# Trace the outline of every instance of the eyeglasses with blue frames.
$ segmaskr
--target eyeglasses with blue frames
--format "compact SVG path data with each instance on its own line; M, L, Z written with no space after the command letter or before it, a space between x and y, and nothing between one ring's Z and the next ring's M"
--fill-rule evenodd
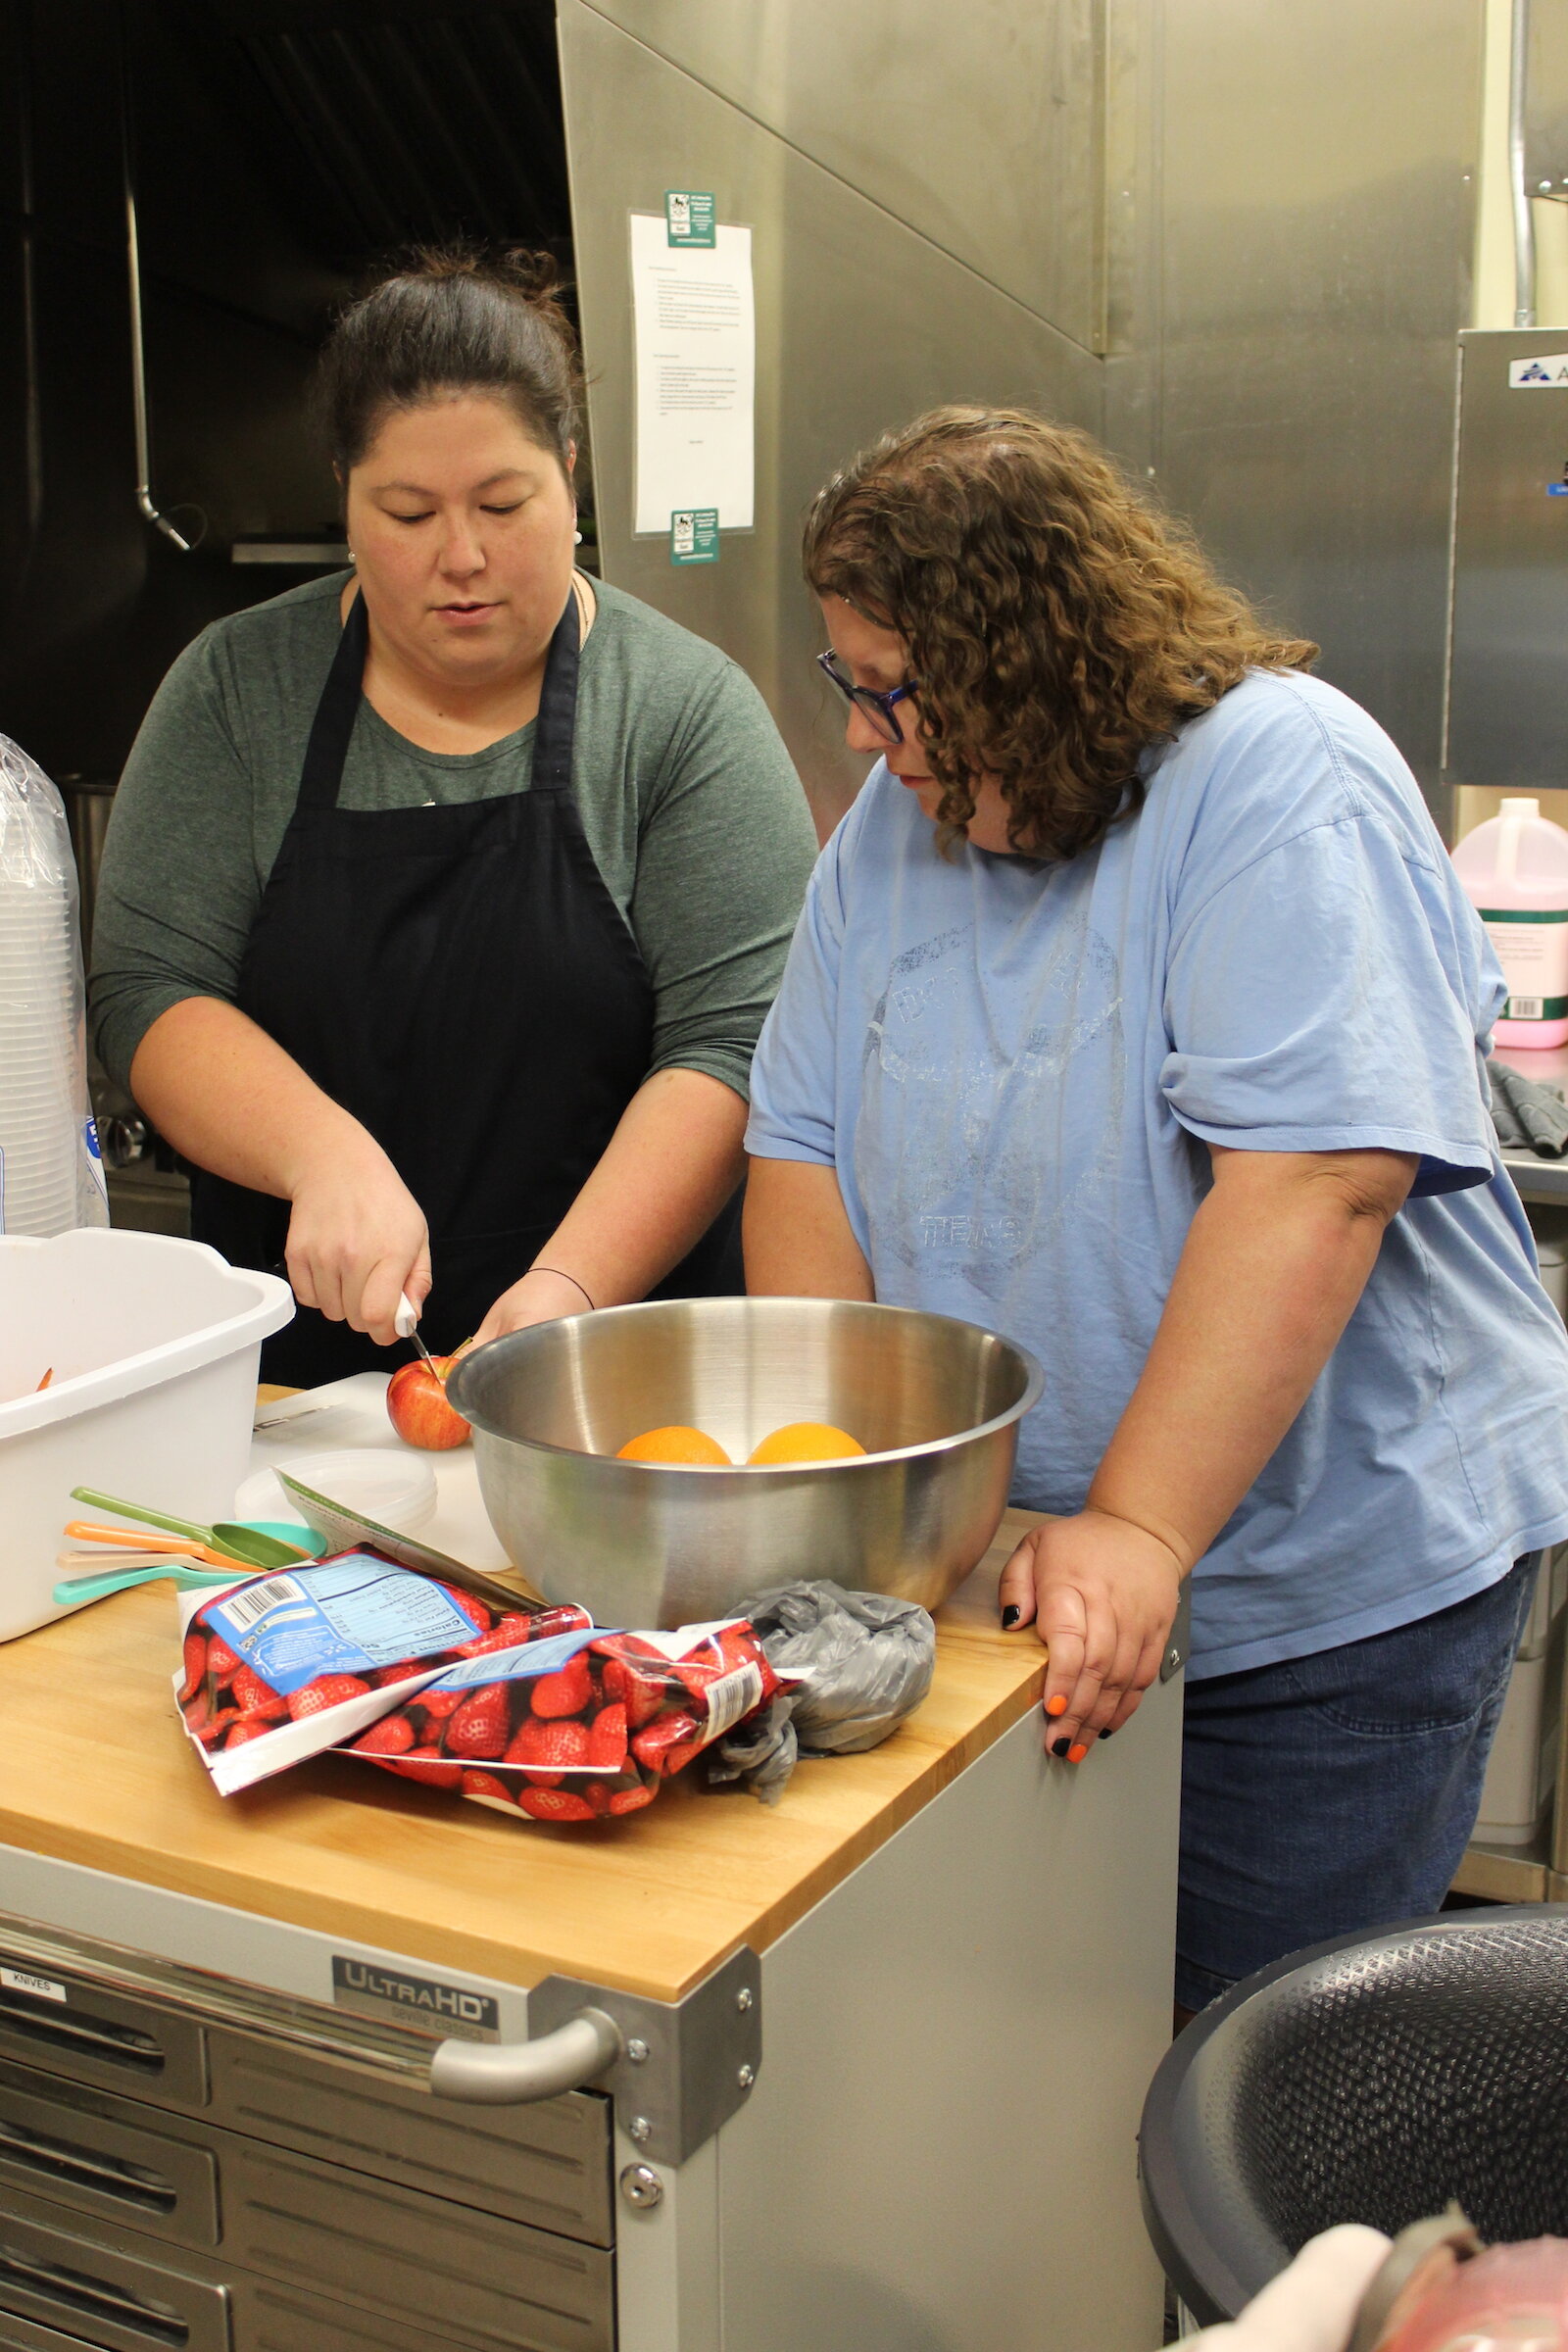
M822 653L815 658L819 667L852 705L859 709L882 739L896 745L905 739L902 725L895 713L895 706L914 693L915 685L910 681L890 691L880 691L857 685L839 669L833 653Z

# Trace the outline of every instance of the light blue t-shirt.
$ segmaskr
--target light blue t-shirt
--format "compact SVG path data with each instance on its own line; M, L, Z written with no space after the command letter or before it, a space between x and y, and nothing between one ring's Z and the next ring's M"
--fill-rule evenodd
M879 1299L958 1315L1022 1341L1045 1364L1045 1396L1022 1429L1013 1500L1036 1509L1077 1511L1144 1365L1192 1219L1211 1181L1205 1142L1276 1152L1380 1149L1420 1155L1413 1195L1389 1228L1365 1294L1300 1415L1194 1575L1193 1672L1210 1676L1314 1652L1413 1621L1487 1588L1523 1552L1568 1537L1568 1336L1539 1283L1529 1227L1497 1154L1487 1103L1484 1046L1505 995L1499 972L1404 761L1384 732L1343 694L1300 674L1253 673L1148 763L1148 802L1077 859L1056 867L958 846L945 858L911 795L879 764L820 858L752 1077L751 1153L833 1165Z

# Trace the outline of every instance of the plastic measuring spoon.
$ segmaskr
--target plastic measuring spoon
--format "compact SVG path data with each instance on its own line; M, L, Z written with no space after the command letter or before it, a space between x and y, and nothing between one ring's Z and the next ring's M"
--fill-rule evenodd
M225 1587L247 1581L247 1572L240 1562L221 1568L202 1567L182 1557L171 1556L168 1560L152 1566L143 1565L108 1570L100 1574L61 1580L54 1586L52 1596L58 1606L70 1606L94 1600L144 1583L162 1580L172 1581L179 1590Z
M90 1490L73 1489L73 1498L168 1531L260 1570L296 1564L313 1556L297 1544L286 1544L239 1523L220 1522L209 1528Z
M124 1548L134 1551L143 1565L142 1554L157 1553L188 1558L215 1569L245 1568L249 1566L213 1547L189 1544L174 1537L147 1538L130 1530L100 1526L78 1521L68 1522L63 1533L74 1541Z

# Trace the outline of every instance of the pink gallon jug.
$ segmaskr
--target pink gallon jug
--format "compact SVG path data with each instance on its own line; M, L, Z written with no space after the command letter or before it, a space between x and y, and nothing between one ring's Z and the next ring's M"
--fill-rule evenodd
M1498 1048L1547 1049L1568 1043L1568 831L1542 816L1538 798L1503 798L1498 815L1469 832L1451 854L1463 889L1480 915L1501 965L1510 995L1494 1032Z

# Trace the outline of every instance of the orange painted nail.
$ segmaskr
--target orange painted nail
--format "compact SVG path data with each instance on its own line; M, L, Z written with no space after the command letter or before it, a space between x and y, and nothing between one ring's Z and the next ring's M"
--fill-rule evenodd
M1087 1744L1080 1742L1070 1747L1068 1751L1068 1761L1074 1764L1078 1764L1087 1756L1089 1749Z
M1058 1717L1066 1711L1067 1701L1065 1696L1058 1693L1047 1700L1045 1710L1051 1717Z

